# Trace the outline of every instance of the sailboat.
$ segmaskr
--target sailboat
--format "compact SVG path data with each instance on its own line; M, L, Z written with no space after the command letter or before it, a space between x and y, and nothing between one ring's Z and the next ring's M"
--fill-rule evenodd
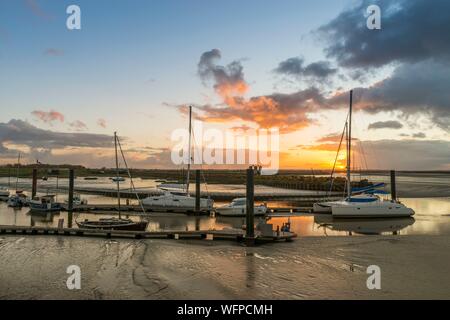
M102 229L117 230L140 231L145 231L148 225L148 221L142 221L136 222L130 219L122 218L121 213L120 185L120 181L117 181L117 193L118 209L119 217L106 218L100 219L95 221L86 219L81 222L75 221L79 228L88 229ZM121 147L120 146L120 142L118 139L116 131L114 134L115 154L116 168L117 176L119 176L118 146L118 144L121 150L122 156L126 165L126 161ZM131 175L128 170L128 172L132 181ZM135 183L131 182L133 187ZM145 213L144 207L142 208L144 213Z
M192 119L192 106L189 107L189 132L188 155L189 161L188 159L187 170L186 183L181 185L169 184L162 184L157 187L164 192L159 196L151 196L144 198L141 202L144 207L157 209L162 207L179 208L183 208L190 209L195 208L195 197L191 197L189 193L190 172L191 164L191 153ZM213 210L214 200L207 198L200 198L200 210L209 211Z
M21 155L19 152L18 157L16 175L15 194L9 197L7 201L7 205L10 207L15 208L22 208L22 207L27 205L28 204L28 200L26 196L23 192L23 191L18 189L19 175L20 163Z
M351 184L351 148L352 134L351 136L352 116L353 89L350 92L350 99L348 121L346 122L347 142L347 157L346 188L347 194L346 198L341 201L335 201L319 203L314 204L314 212L331 212L334 218L377 218L379 217L388 218L409 217L415 215L414 211L395 199L392 199L387 201L380 199L380 197L374 194L365 194L353 195Z

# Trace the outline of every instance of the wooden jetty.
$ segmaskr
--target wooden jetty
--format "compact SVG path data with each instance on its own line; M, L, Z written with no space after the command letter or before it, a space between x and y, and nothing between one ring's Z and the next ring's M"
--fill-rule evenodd
M208 215L212 212L205 210L196 211L195 208L170 207L166 206L157 207L153 206L154 207L145 208L146 213L150 214L153 213L175 213L193 215ZM72 211L74 212L97 213L111 213L113 214L119 210L117 205L113 204L87 204L85 205L79 205L73 206ZM298 213L312 213L312 207L269 207L268 210L269 215L275 213L289 213L293 214ZM120 209L121 212L128 213L132 215L143 215L141 205L121 205ZM62 204L62 211L69 211L68 204Z
M233 240L244 243L246 239L244 230L235 229L215 230L181 231L161 231L155 232L137 231L108 230L69 228L46 227L26 226L22 226L0 225L0 234L21 235L43 235L66 236L76 236L80 237L84 236L114 238L150 239L176 239L174 240L189 239L220 240ZM273 231L272 235L264 235L256 233L253 240L257 243L261 243L283 241L291 241L298 235L290 232L281 232Z
M197 211L196 208L175 207L165 206L154 206L150 207L145 207L146 213L151 213L155 212L162 213L175 213L195 215L208 215L211 213L207 210L201 210ZM106 213L114 213L119 211L118 205L114 204L87 204L85 205L74 205L72 209L73 212ZM145 215L142 211L142 207L139 205L121 205L119 210L123 213L127 213L139 215ZM68 204L61 205L62 211L70 211Z

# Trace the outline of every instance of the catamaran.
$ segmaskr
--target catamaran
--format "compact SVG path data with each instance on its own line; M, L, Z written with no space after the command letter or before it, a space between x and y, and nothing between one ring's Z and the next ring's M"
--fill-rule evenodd
M75 221L79 228L90 229L99 229L118 230L141 231L145 231L148 225L148 221L134 221L130 219L122 218L121 213L120 183L120 181L116 181L117 185L117 194L118 208L119 218L107 218L96 220L95 221L86 219L83 222ZM114 135L115 153L116 168L117 176L118 178L119 174L118 145L120 148L121 154L127 168L128 172L131 182L132 188L135 190L133 181L124 156L123 151L120 145L120 142L115 131ZM145 213L145 209L141 206L144 213ZM135 196L139 199L138 195Z
M141 201L142 205L147 208L157 209L162 207L185 208L190 209L195 208L195 197L191 197L189 191L191 160L192 119L192 105L189 108L189 131L188 154L188 158L186 182L187 183L179 185L173 184L162 184L157 187L164 193L162 195L156 196L149 196ZM207 198L200 198L200 210L205 211L209 211L213 210L214 200Z
M346 123L347 141L347 159L346 188L347 194L346 198L340 201L335 201L319 203L314 204L314 212L329 212L331 211L333 218L376 218L380 217L387 218L410 217L416 213L412 209L407 207L396 199L387 200L383 200L378 196L374 194L364 194L354 195L351 185L351 148L352 134L351 136L353 91L351 89L350 94L350 101L348 119Z

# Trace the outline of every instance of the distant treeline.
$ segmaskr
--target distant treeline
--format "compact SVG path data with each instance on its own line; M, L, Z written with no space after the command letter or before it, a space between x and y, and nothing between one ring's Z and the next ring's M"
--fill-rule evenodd
M320 170L280 170L278 174L269 176L255 176L255 184L291 189L308 190L316 190L329 191L331 186L330 171ZM77 177L110 177L116 175L116 168L106 168L94 169L76 165L57 165L33 164L31 165L20 165L19 177L26 178L31 178L33 169L38 169L38 178L57 176L63 178L68 177L69 169L74 169ZM206 182L210 184L246 184L246 170L202 170L201 178L202 182ZM144 179L157 179L177 183L185 182L186 170L135 169L130 169L132 176ZM16 177L17 165L0 166L0 177ZM332 190L337 191L343 191L345 187L345 179L341 177L336 177L333 182ZM359 182L355 182L354 186L365 186L370 183L366 180L362 180ZM127 170L121 169L119 171L121 176L128 177ZM195 182L195 174L191 173L190 182ZM377 174L383 173L378 170Z
M290 189L328 191L331 189L334 191L344 191L345 187L345 180L342 176L334 178L332 183L330 177L330 171L324 170L280 170L278 174L269 176L255 176L255 184ZM116 175L116 168L88 168L78 165L25 164L20 166L19 177L24 178L31 178L33 169L38 169L38 178L57 176L61 178L68 178L69 169L74 169L76 177L111 177ZM201 179L209 184L239 184L241 185L246 183L246 170L224 170L209 169L202 170ZM137 178L148 179L155 179L175 183L185 183L186 171L183 169L174 170L150 169L130 169L132 176ZM398 175L416 176L437 175L450 175L450 171L397 171ZM0 177L16 177L17 165L11 164L9 165L0 166ZM363 178L372 175L378 175L389 176L389 171L377 170L367 170L359 172ZM362 187L372 184L366 179L351 183L356 187ZM121 176L127 177L129 173L124 169L119 170ZM190 174L190 182L195 183L195 173Z

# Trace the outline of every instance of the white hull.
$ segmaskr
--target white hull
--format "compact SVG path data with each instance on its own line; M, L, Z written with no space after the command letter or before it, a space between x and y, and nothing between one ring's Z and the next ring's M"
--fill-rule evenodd
M316 213L332 213L332 207L341 205L346 202L342 200L337 200L339 201L330 201L314 203L313 206L313 212ZM379 197L372 195L362 194L358 194L360 195L352 195L351 200L352 198L352 204L355 203L374 203L378 202L379 204L380 200Z
M246 207L223 207L215 209L216 213L222 216L233 216L238 217L247 215L246 214ZM267 207L265 206L258 206L254 207L254 215L257 216L264 216L267 212Z
M314 203L313 206L313 212L316 213L330 213L331 215L332 211L331 207L333 204L333 202L323 202L321 203Z
M414 210L407 207L400 203L388 201L378 201L374 203L349 203L342 200L341 204L333 205L332 208L332 212L333 218L389 218L410 217L415 214Z
M142 200L142 203L145 208L150 208L154 207L159 208L163 207L178 208L188 208L190 209L195 208L195 197L193 197L182 195L176 195L166 192L164 195L148 197ZM208 199L200 198L200 210L204 210L211 211L214 203L212 199Z

